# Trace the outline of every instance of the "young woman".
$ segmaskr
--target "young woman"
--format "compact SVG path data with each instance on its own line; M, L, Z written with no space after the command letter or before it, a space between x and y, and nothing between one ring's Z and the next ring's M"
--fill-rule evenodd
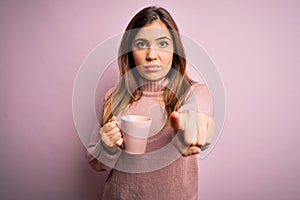
M194 82L188 75L186 71L186 61L183 47L177 26L171 15L164 9L160 7L147 7L135 15L128 25L121 42L118 61L120 73L120 79L117 85L107 92L102 110L102 119L100 130L98 134L93 135L87 153L87 158L92 168L98 171L111 170L104 187L103 199L198 199L198 164L196 154L201 153L201 148L211 142L212 106L210 95L205 85ZM147 141L146 153L142 155L131 155L122 149L126 143L116 120L124 114L149 115L153 119L152 133Z

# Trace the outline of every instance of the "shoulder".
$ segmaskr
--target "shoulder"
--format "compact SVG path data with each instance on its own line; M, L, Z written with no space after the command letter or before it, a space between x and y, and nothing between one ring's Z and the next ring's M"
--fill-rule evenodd
M211 98L211 96L208 88L206 84L194 82L195 83L192 83L188 96L193 95L198 99L201 98Z

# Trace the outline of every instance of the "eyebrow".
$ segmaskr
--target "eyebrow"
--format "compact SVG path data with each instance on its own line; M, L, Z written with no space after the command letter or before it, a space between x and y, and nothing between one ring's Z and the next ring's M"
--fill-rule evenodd
M161 36L163 37L160 37L154 40L156 40L156 41L164 39L171 40L170 38L166 36ZM142 38L138 38L133 41L140 41L138 40L147 41L147 39Z

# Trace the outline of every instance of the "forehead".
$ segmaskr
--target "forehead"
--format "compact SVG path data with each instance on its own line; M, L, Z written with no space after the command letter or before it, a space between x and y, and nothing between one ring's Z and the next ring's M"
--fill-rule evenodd
M155 39L163 37L167 37L171 38L171 35L167 27L162 21L156 20L151 23L146 25L141 28L140 29L135 37L136 39L139 38L147 39L152 40L150 39Z

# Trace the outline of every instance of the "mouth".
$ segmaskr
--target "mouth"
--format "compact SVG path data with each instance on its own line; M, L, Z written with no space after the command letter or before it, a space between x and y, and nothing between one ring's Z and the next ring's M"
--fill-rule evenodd
M153 65L144 65L143 68L148 71L151 72L155 72L159 70L160 70L161 66L162 65L151 64Z

